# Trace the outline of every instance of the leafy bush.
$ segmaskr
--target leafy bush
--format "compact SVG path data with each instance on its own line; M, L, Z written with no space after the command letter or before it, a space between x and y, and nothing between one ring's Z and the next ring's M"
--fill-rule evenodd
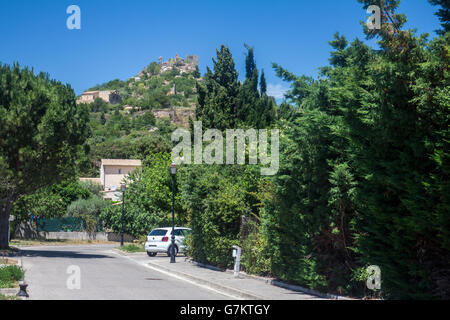
M180 180L179 185L180 191L179 198L188 216L192 233L188 240L189 254L198 261L212 264L222 267L230 267L234 262L231 254L232 246L240 244L239 236L242 216L251 214L254 198L250 195L250 191L256 191L253 183L256 173L246 167L236 166L202 166L180 168Z
M94 216L98 216L103 209L107 206L107 202L98 196L94 196L88 199L80 199L73 202L68 206L67 211L67 215L74 217L86 215Z
M70 204L67 209L67 215L74 217L81 217L85 225L86 232L93 234L99 229L99 224L100 222L99 218L100 214L104 208L108 206L107 202L98 196L94 196L88 199L80 199Z
M80 182L80 184L81 186L89 191L91 195L99 196L101 195L102 187L100 184L92 182L93 181L82 181L84 182Z
M0 288L10 288L15 286L17 282L23 280L24 276L24 272L20 267L16 266L8 266L6 267L0 267Z
M241 239L242 252L241 263L243 270L250 274L266 275L271 275L271 259L267 249L268 247L268 241L267 237L263 232L262 227L259 222L252 219L249 219L243 226L241 233ZM245 232L245 235L242 233Z

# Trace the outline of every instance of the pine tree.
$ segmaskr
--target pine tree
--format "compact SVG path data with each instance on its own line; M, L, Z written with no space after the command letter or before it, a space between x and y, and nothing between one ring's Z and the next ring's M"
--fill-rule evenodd
M31 194L40 189L73 175L80 157L85 154L86 150L83 146L89 134L89 110L86 104L76 105L75 95L71 87L51 79L45 74L35 75L33 71L26 68L22 69L19 65L9 66L0 64L0 137L0 203L0 249L8 248L8 223L12 205L19 197Z
M334 36L334 40L329 42L329 44L337 51L335 51L331 53L331 57L329 60L331 65L337 67L344 67L346 63L348 51L346 50L345 50L348 44L348 42L344 36L340 36L338 32Z

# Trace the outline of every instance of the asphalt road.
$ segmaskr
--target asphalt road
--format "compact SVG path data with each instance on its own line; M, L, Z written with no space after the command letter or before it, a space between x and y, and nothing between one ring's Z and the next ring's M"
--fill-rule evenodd
M85 246L36 247L22 248L23 256L22 260L23 266L26 271L25 279L29 286L28 291L30 299L45 300L222 300L231 298L219 293L144 267L144 263L139 263L112 252L113 246L107 245L87 245Z

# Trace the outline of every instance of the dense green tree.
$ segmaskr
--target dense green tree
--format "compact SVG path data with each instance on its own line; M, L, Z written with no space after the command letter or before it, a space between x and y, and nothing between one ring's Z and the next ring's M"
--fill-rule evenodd
M244 45L248 52L247 51L246 58L246 79L251 79L254 75L254 71L257 69L255 60L254 55L254 48L249 46L246 44L244 44Z
M14 203L11 210L11 214L15 216L14 225L17 226L21 223L29 221L32 216L38 216L42 219L48 219L62 217L66 214L67 207L73 202L79 200L85 200L95 195L100 197L100 186L89 182L80 182L74 179L69 179L44 188L42 188L31 194L20 196Z
M247 50L246 59L246 78L244 82L240 87L238 98L238 104L236 116L237 118L237 126L254 125L256 121L259 116L257 108L260 96L258 90L258 72L254 58L254 49L245 44Z
M138 130L148 130L152 128L155 124L156 123L156 119L154 115L151 111L146 111L143 115L133 118L133 128L134 128Z
M160 65L158 63L154 62L153 62L147 67L146 71L152 75L158 75L160 73L161 69Z
M100 123L103 125L105 125L107 121L105 115L105 114L103 111L100 118Z
M32 70L22 69L17 65L12 66L0 65L0 200L0 248L8 247L8 221L12 205L20 196L30 194L43 187L50 185L74 174L80 154L85 152L83 146L88 135L88 108L76 105L74 92L70 87L49 79L48 75L42 74L35 76Z
M386 296L394 298L423 298L448 295L439 284L447 280L450 273L438 267L449 263L448 250L437 237L441 229L435 224L445 213L434 209L441 201L430 203L427 198L426 185L431 183L429 173L439 170L432 159L437 146L447 139L449 109L444 97L448 94L448 74L444 68L449 65L448 56L442 55L446 46L444 39L429 44L424 36L417 36L411 31L402 30L403 16L395 13L397 1L385 10L386 17L399 17L386 24L377 35L382 50L367 62L364 75L353 66L335 72L336 76L347 77L335 90L334 100L345 113L345 123L348 127L354 164L361 179L357 192L360 216L358 227L361 233L358 242L358 249L361 253L361 262L379 265L383 273L383 290ZM441 272L441 279L433 279L436 272Z
M101 85L97 85L89 89L88 90L88 91L107 90L120 90L126 87L127 85L127 83L119 79L115 79Z
M96 98L94 101L94 102L89 105L92 113L93 111L94 113L98 112L102 112L103 113L107 111L108 107L108 103L103 100L100 98Z
M50 187L51 192L58 195L65 205L66 206L72 202L79 199L86 199L91 196L91 192L89 188L74 179L69 179L71 180L66 180L59 183L55 184Z
M400 31L406 21L406 15L397 13L397 10L400 4L400 0L356 0L363 4L363 9L368 9L369 6L373 5L377 5L381 10L381 29L376 29L370 30L366 24L363 25L365 31L368 38L374 38L378 36L385 37L387 36L386 41L381 41L380 44L383 48L387 46L389 42L388 38L400 38L404 33Z
M345 167L345 142L336 135L335 129L340 123L340 118L331 107L328 97L329 93L325 83L312 81L306 88L303 77L293 80L293 88L289 94L298 104L299 110L289 116L289 122L284 125L281 146L280 170L274 181L277 187L273 202L267 204L266 212L264 217L272 259L272 270L275 275L287 281L293 281L312 288L346 292L351 288L351 272L347 269L353 265L354 257L347 251L352 242L352 234L348 231L353 212L352 204L346 190L345 180L341 182L340 176L349 173L341 173ZM277 65L277 72L282 74L288 72ZM331 175L335 169L335 176Z
M334 40L329 42L329 44L337 51L331 52L331 58L329 59L330 63L332 66L343 67L346 65L348 57L348 50L345 50L348 44L348 42L344 36L340 36L338 32L334 36Z
M262 70L260 81L260 90L261 96L263 96L267 94L267 84L265 76L264 70Z
M257 202L254 195L257 190L258 171L254 168L242 166L215 166L206 166L184 167L177 173L179 190L178 202L181 202L183 211L186 212L190 226L193 230L192 237L189 241L191 250L190 254L198 261L209 263L223 267L229 267L233 261L229 251L233 245L239 244L239 236L242 217L256 211L254 206Z
M441 7L436 14L439 18L440 19L443 30L438 30L438 34L444 35L445 33L450 31L450 4L448 0L429 0L430 3L436 6L440 6Z
M198 104L196 110L197 119L203 121L203 127L221 129L251 127L261 129L271 126L276 116L274 99L265 95L261 96L258 87L258 72L254 58L254 49L246 45L247 50L246 63L247 77L242 85L237 80L238 74L235 68L234 63L228 48L223 46L218 52L217 63L214 59L214 73L208 68L204 78L204 84L197 84L198 98ZM265 77L263 77L264 82L262 87L266 86L265 81Z
M22 196L15 201L10 212L15 218L14 223L16 226L23 222L31 221L30 220L32 216L44 218L53 218L65 216L67 205L61 197L56 193L52 192L51 187L47 187L39 190L29 195Z
M297 109L284 104L279 109L285 120L279 123L284 129L280 172L275 179L276 187L275 201L266 204L265 224L272 256L272 270L281 278L313 287L356 294L369 294L362 283L365 266L378 264L382 272L382 296L392 298L447 298L450 275L449 265L448 230L449 213L448 198L448 152L449 130L448 34L428 42L425 36L416 36L413 31L401 30L406 17L396 13L398 1L387 1L383 9L381 30L366 30L368 38L378 37L381 50L374 51L357 39L349 45L344 37L336 34L330 44L333 48L329 66L322 68L319 80L297 76L274 64L277 75L293 84L286 96L288 102L296 105ZM366 7L374 1L362 1Z
M201 78L201 74L198 66L196 66L196 69L193 74L194 78L197 79Z
M197 89L199 96L196 111L197 119L202 121L205 128L225 129L234 127L236 119L237 97L239 91L238 72L236 71L234 61L228 47L222 45L219 51L217 49L217 58L213 59L214 69L214 73L207 67L207 72L204 77L204 84L198 84Z

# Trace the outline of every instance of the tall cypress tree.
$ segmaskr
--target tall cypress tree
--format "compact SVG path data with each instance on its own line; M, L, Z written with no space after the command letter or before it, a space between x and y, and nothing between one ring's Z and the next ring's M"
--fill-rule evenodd
M246 75L247 77L242 85L238 81L238 76L233 59L228 47L223 46L217 52L217 59L213 59L214 67L214 72L208 68L204 78L203 84L197 84L198 98L198 103L196 111L197 119L203 121L205 127L221 129L240 127L265 128L272 124L276 116L274 99L265 95L261 97L258 87L259 75L254 58L254 49L245 44L247 49L246 60ZM263 92L266 92L265 75L263 78Z
M197 119L202 121L205 128L215 128L221 130L234 127L236 121L237 105L237 97L239 90L238 73L235 68L234 60L228 47L222 45L219 51L217 49L217 58L213 59L214 69L213 73L208 67L204 80L204 84L196 86L199 93L198 105L196 111Z
M240 89L238 101L239 101L239 105L238 109L237 118L241 126L254 126L257 120L258 115L257 108L259 100L258 83L258 72L254 58L254 49L246 44L243 44L247 50L246 59L246 78L243 84Z
M267 93L267 84L265 76L264 69L263 69L261 74L260 85L260 91L262 96L266 95Z
M257 69L256 67L256 63L254 57L254 48L246 44L244 44L244 46L247 50L246 59L246 79L250 79L253 77L255 69Z

